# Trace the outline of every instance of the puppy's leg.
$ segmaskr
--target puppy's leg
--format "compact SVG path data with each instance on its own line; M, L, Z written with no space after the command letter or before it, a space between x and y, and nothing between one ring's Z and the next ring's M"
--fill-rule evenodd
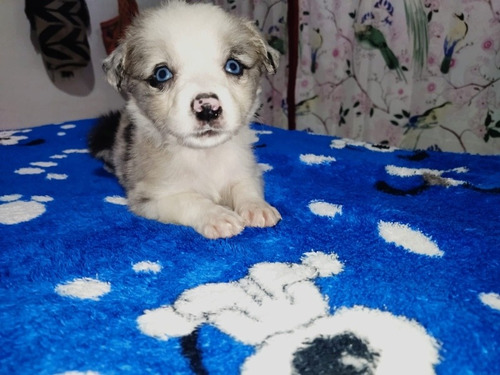
M232 237L240 233L244 228L245 223L243 219L234 212L229 209L215 203L209 199L195 192L186 192L148 200L144 199L139 200L135 200L135 203L131 202L131 209L139 215L166 223L178 224L192 227L199 233L206 237L211 239Z
M232 187L231 192L234 210L244 219L247 226L256 227L270 227L275 225L281 220L281 216L277 209L270 205L264 200L262 188L259 182L252 179L248 179L239 182Z

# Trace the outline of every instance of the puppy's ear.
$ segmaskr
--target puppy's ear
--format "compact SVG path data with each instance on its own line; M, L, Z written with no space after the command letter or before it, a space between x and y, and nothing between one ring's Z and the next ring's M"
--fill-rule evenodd
M255 25L253 21L245 21L244 23L246 27L251 33L251 41L256 50L257 53L261 59L262 63L269 74L275 74L279 65L279 60L280 56L279 52L270 46L265 40L261 33Z
M103 62L102 67L105 73L107 81L116 89L120 91L122 87L122 82L124 78L124 70L125 46L121 43Z
M279 65L280 53L266 43L267 55L267 57L264 62L265 66L269 74L275 74Z

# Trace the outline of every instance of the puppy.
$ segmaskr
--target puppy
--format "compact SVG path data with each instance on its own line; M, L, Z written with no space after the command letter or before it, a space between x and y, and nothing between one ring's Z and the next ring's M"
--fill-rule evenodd
M261 173L253 155L251 144L254 137L248 126L258 106L259 80L264 73L274 73L278 65L279 54L269 46L251 22L228 14L216 6L202 3L190 4L177 0L173 0L154 10L145 12L135 19L118 48L102 63L107 80L128 98L126 105L122 112L103 116L89 135L89 149L96 158L103 160L108 169L116 175L126 191L129 207L136 214L162 222L190 226L207 238L224 238L237 235L246 227L273 227L281 218L279 212L265 201Z

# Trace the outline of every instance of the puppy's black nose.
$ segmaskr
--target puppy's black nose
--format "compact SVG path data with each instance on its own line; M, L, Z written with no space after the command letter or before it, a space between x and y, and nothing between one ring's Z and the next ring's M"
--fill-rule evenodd
M212 121L216 119L220 116L222 112L222 108L218 98L215 94L210 93L208 94L200 94L195 97L191 104L192 109L197 119L204 122L208 122Z

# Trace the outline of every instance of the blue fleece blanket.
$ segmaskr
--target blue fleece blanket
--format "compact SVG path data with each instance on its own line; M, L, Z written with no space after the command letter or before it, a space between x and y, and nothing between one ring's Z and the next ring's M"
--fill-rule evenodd
M7 374L383 374L500 374L500 156L404 151L300 132L290 132L256 124L255 153L264 172L267 200L281 211L283 219L275 228L249 228L237 237L225 240L206 240L189 228L163 224L138 217L128 211L123 189L86 150L86 135L94 119L0 133L0 372Z

